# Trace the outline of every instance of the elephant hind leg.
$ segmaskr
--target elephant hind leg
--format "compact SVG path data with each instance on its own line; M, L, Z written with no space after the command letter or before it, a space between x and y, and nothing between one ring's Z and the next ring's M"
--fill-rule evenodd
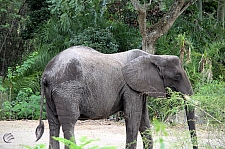
M75 124L77 121L80 115L79 106L77 102L72 100L72 99L67 98L63 97L65 98L59 98L61 99L56 101L60 101L60 102L56 104L57 113L59 121L62 126L62 129L64 136L65 139L73 141L75 144L74 128ZM65 149L69 149L70 148L65 146ZM68 97L70 97L69 95Z
M49 134L50 134L49 137L49 149L58 149L60 148L59 143L59 142L53 139L52 136L59 137L60 128L60 124L57 116L55 110L52 109L56 109L53 107L55 106L50 103L49 104L49 100L45 100L47 101L47 105L46 109L47 111L47 115L49 126L49 131L50 129Z

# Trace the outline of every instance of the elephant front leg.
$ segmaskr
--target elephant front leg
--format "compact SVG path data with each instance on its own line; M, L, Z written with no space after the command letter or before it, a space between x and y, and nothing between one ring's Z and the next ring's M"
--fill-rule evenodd
M146 98L147 97L144 97L143 102L144 103L143 108L141 120L140 126L139 130L141 134L143 142L143 148L146 149L152 149L153 147L153 141L151 132L150 127L150 122L149 118L147 105Z
M125 116L126 130L126 149L136 149L137 141L138 130L140 123L140 119L138 119L142 116L136 113L130 112L132 113L128 114L130 116Z
M124 103L124 115L126 126L126 149L136 149L137 143L138 130L140 125L142 109L142 102L138 96L134 95L133 96L129 96L129 98L125 98Z

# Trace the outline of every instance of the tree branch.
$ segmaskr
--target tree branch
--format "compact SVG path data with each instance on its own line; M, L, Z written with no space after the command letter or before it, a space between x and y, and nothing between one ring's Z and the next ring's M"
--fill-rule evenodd
M175 21L182 13L185 10L190 6L191 2L191 0L190 0L186 3L185 4L185 0L175 0L172 6L171 6L169 10L161 20L152 26L148 28L148 36L153 40L152 42L156 41L159 38L163 35L171 28Z
M139 4L141 3L137 0L131 0L131 2L135 9L136 10L139 12L141 12L146 11L147 7L151 5L151 0L148 2L150 3L144 4Z
M184 6L180 12L179 16L191 5L195 3L197 0L196 0L192 2L190 1L188 1Z
M153 26L149 27L146 26L146 11L148 6L151 5L151 0L150 0L148 4L139 4L141 3L137 0L131 0L131 2L135 9L136 10L138 11L138 17L139 29L142 36L142 50L143 50L149 53L154 54L155 52L155 47L154 45L156 40L166 33L172 26L177 18L192 4L190 3L194 0L174 0L174 2L164 17L155 24Z
M137 0L131 0L131 2L135 9L136 10L138 11L138 17L139 29L142 36L142 38L146 38L147 34L146 33L146 5L139 4L141 3ZM151 4L151 1L150 2Z

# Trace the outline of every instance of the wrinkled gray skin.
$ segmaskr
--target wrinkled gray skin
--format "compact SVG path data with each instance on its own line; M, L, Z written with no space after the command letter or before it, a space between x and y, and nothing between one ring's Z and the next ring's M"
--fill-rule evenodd
M152 138L150 133L143 133L150 128L150 124L146 102L146 93L151 96L156 97L166 97L166 87L170 87L175 90L188 95L192 95L193 91L189 80L183 68L182 68L178 57L174 56L161 56L151 55L139 50L132 50L125 52L114 54L102 54L88 47L76 46L63 51L56 56L49 62L44 71L42 78L42 90L41 117L42 115L43 96L45 96L47 105L47 114L50 131L50 141L49 148L59 149L59 143L51 138L54 136L59 137L59 130L61 125L64 134L64 138L69 139L74 135L74 126L78 119L84 120L91 119L95 120L105 118L119 111L123 111L126 125L126 148L135 149L138 130L142 133L142 137L146 137L149 141L144 142L145 148L152 148ZM192 139L196 137L194 117L194 111L186 108L188 123ZM36 128L37 141L42 136L44 127L40 116L40 125ZM193 145L195 149L198 146Z

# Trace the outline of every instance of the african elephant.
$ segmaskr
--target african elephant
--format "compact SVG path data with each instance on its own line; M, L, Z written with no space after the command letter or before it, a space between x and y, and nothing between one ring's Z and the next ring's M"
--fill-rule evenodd
M166 97L167 95L165 87L169 87L186 95L192 95L193 91L189 80L184 70L181 65L179 58L175 56L160 55L151 55L140 50L132 50L125 52L113 54L103 54L98 52L91 48L83 46L74 46L63 51L53 58L47 65L43 73L41 83L41 110L40 123L36 130L36 134L37 140L41 138L44 130L43 122L41 121L42 117L43 98L46 97L46 104L47 116L49 124L50 134L50 139L49 148L59 149L59 143L52 138L52 136L59 137L59 131L61 124L65 139L70 139L74 134L74 126L78 119L82 120L91 119L95 120L105 118L119 111L123 111L126 127L126 148L135 149L138 131L143 132L150 128L150 124L149 120L148 111L146 104L146 94L153 97ZM186 106L187 118L192 140L196 139L196 134L194 118L194 110L189 110ZM153 144L151 134L147 133L141 133L148 141L144 143L145 148L153 148ZM197 148L196 143L192 147Z

